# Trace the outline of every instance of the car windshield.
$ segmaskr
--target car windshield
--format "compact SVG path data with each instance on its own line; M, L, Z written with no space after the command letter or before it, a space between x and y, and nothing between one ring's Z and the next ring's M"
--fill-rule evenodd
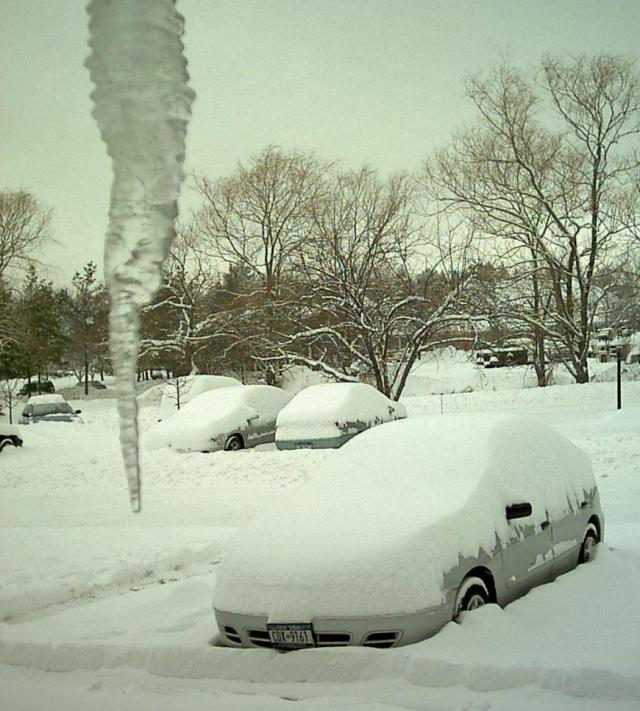
M46 403L34 405L32 414L35 416L44 416L56 414L74 414L74 411L68 402L58 402L56 403Z

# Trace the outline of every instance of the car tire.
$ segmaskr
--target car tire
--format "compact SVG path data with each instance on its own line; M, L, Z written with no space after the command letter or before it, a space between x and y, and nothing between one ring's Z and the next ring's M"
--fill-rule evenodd
M463 581L456 596L453 619L458 620L460 615L464 612L471 611L486 604L490 601L490 595L486 584L481 578L474 576L470 576Z
M583 564L592 561L596 556L599 539L597 529L594 524L590 523L587 527L580 550L579 564Z
M244 443L240 435L231 435L227 440L225 444L224 451L236 451L244 449Z

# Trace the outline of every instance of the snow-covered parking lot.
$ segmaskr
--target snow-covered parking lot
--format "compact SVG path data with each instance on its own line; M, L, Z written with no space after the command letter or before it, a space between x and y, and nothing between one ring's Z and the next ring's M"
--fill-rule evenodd
M0 620L0 708L15 711L26 709L285 709L295 705L304 709L602 709L637 709L640 705L640 609L640 382L625 383L624 409L616 413L614 386L609 383L521 390L492 390L443 396L427 395L411 395L404 400L410 416L447 417L448 412L508 410L537 417L553 424L591 456L606 518L606 541L595 560L501 610L493 604L467 615L461 625L451 623L431 640L394 650L354 648L316 649L283 654L267 650L231 650L212 645L216 632L211 606L220 551L231 534L289 488L320 474L332 450L276 451L272 446L232 453L178 455L166 449L143 452L143 512L131 515L119 452L115 406L109 398L72 403L83 410L84 424L44 424L23 428L24 449L7 448L0 456ZM147 403L141 413L143 431L155 420L155 406Z

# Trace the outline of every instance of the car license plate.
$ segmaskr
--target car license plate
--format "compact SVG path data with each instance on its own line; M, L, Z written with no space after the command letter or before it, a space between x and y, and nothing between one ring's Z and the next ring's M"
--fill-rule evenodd
M312 447L312 442L308 441L299 441L301 442L296 442L296 448L305 449L311 449Z
M307 623L267 623L267 629L271 642L274 647L294 649L299 648L314 646L314 643L311 624Z

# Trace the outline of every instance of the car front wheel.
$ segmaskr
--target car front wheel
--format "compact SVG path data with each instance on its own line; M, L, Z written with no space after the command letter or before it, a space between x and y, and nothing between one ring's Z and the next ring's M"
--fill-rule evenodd
M226 452L227 451L236 451L244 448L244 444L242 438L238 435L233 435L228 438L224 448Z
M472 576L465 579L458 590L454 607L454 614L453 619L457 620L461 614L466 611L471 611L488 603L490 599L489 592L485 583L480 577Z
M594 524L589 524L585 533L580 552L579 563L581 564L589 562L595 558L599 541L597 530Z

